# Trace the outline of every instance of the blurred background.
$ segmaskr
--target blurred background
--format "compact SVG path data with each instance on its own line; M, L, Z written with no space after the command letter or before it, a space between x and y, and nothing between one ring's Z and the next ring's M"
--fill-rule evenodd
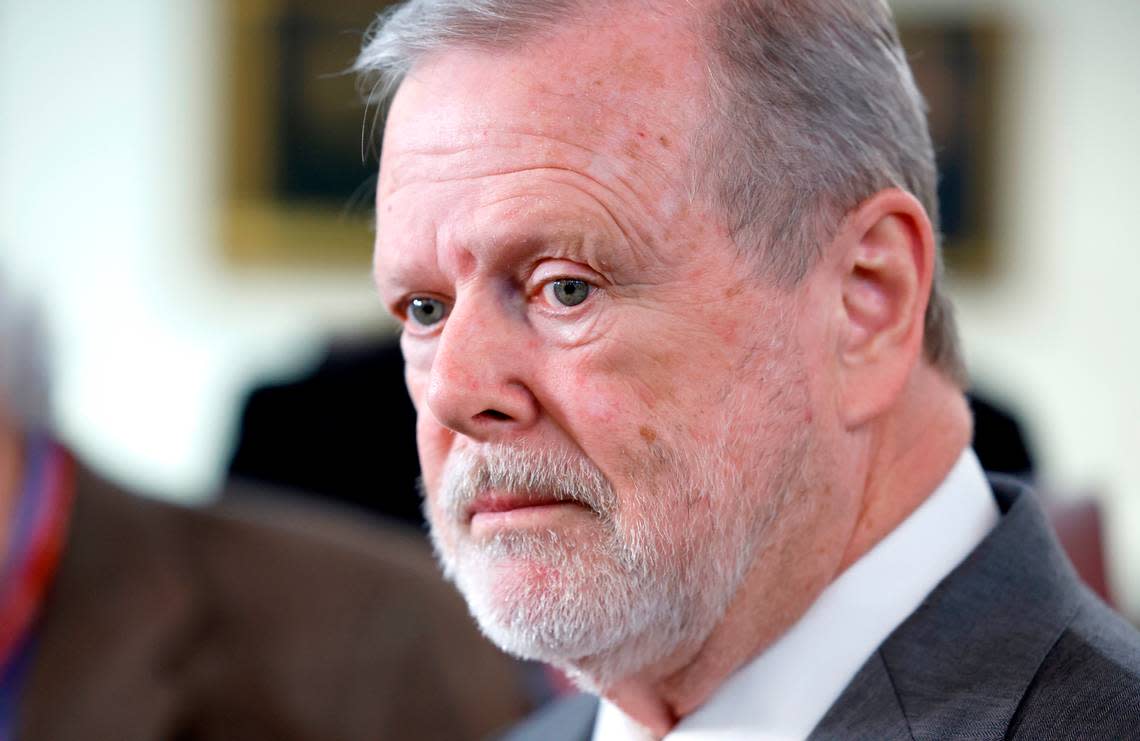
M0 0L0 264L8 284L37 296L52 337L58 425L65 440L94 465L129 485L186 501L210 497L233 460L242 411L252 388L298 377L322 361L332 339L382 338L392 331L373 292L369 271L371 176L375 160L360 161L372 125L343 74L379 1L346 0L330 10L291 0ZM944 176L942 187L952 285L975 387L1020 422L1038 483L1060 502L1092 498L1100 507L1110 586L1126 615L1140 620L1140 239L1136 238L1140 165L1140 4L1133 0L896 0L895 6L921 83L929 98ZM365 450L384 456L385 406L367 429L346 428ZM320 424L336 429L336 415Z

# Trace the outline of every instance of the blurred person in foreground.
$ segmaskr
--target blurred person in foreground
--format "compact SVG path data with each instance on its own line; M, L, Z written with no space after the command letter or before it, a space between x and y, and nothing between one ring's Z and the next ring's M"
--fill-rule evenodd
M1140 719L1140 636L1078 583L1031 494L1013 482L986 479L971 450L963 364L939 269L934 161L923 108L885 2L814 0L413 0L380 18L356 62L372 102L388 106L377 197L376 277L384 302L401 323L432 536L440 557L486 634L509 652L561 666L593 694L566 700L518 731L518 739L717 738L948 738L1133 737Z
M38 333L16 313L11 298L0 290L0 739L27 741L213 739L272 740L479 739L526 713L515 664L477 634L458 596L439 578L428 549L414 531L381 528L262 497L223 508L186 509L127 494L91 473L47 432L47 402Z

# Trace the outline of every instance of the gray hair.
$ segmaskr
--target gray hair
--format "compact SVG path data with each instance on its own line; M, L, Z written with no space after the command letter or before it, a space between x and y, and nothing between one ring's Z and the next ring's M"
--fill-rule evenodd
M45 326L39 314L32 310L31 305L19 300L11 287L0 279L0 412L25 428L36 430L46 428L50 421L51 407Z
M696 161L709 163L695 172L697 186L714 189L724 206L735 241L755 251L765 272L784 284L795 284L805 276L849 211L884 188L898 187L911 193L922 203L938 233L937 174L923 99L914 82L886 0L719 0L695 23L709 50L709 87L715 112L711 126L695 135ZM509 48L557 30L593 5L579 0L410 0L383 13L371 27L355 66L365 97L381 111L412 66L425 57L454 47ZM925 318L924 354L930 363L962 387L967 380L951 304L945 293L939 246L932 291Z

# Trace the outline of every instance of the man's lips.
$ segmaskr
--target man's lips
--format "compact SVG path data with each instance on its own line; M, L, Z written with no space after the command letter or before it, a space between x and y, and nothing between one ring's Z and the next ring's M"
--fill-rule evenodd
M593 512L586 505L575 501L561 500L555 497L542 495L489 493L477 497L467 509L467 522L473 534L488 533L495 530L519 528L549 527L560 517Z
M488 494L477 497L468 509L468 519L479 514L500 513L520 509L566 503L554 497L546 496Z

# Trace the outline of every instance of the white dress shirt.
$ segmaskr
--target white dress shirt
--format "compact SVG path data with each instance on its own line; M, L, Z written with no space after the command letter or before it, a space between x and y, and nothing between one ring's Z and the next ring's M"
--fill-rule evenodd
M703 706L685 718L665 738L669 741L743 741L782 741L806 738L874 651L921 604L922 600L985 538L1001 517L988 482L973 451L968 447L936 491L894 530L830 584L797 623L767 649L731 676ZM593 741L639 741L652 737L610 702L602 700L595 725Z

